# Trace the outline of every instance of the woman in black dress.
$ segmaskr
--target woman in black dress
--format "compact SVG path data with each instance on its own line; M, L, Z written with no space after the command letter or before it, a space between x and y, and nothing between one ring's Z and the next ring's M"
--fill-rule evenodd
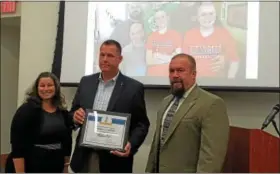
M69 114L65 106L64 100L61 94L59 81L53 73L43 72L37 78L31 92L28 93L26 101L18 108L13 118L12 122L10 135L11 147L11 152L7 160L5 171L8 173L20 172L21 173L58 173L65 172L66 167L63 167L69 162L69 158L71 154L72 144L72 132L71 128L72 122Z

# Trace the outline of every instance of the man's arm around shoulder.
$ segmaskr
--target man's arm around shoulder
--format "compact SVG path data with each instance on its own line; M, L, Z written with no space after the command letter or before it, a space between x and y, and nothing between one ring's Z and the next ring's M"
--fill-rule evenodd
M224 162L227 151L229 136L229 121L226 106L224 102L221 98L216 98L211 105L207 114L202 118L201 137L201 145L199 154L199 158L197 168L197 172L202 173L217 173L222 172Z

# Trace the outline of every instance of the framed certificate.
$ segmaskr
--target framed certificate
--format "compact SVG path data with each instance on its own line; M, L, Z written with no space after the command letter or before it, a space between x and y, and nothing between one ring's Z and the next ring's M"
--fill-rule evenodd
M97 149L112 150L124 151L126 145L128 140L128 131L129 133L131 115L123 113L111 112L95 110L86 110L86 114L85 121L82 127L81 131L81 135L79 141L80 146Z

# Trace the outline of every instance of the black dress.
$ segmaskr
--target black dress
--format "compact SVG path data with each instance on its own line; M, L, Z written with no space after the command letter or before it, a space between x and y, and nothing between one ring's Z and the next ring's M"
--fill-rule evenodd
M35 99L30 99L20 107L15 114L12 122L10 136L12 150L8 157L5 168L5 172L10 173L15 173L13 158L24 158L25 162L25 173L59 173L63 172L64 166L64 157L71 156L72 142L72 122L67 110L57 110L56 112L52 113L45 112L41 107L41 103Z

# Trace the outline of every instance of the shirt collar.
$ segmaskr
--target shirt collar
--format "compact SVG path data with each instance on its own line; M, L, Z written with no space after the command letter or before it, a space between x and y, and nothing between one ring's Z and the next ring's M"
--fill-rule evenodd
M111 81L115 82L117 79L119 75L119 71L116 76L115 75L112 79L108 80ZM98 79L103 81L102 75L102 71L99 75Z
M197 84L193 84L184 94L182 98L185 99L186 99L191 92L194 88L196 85Z

